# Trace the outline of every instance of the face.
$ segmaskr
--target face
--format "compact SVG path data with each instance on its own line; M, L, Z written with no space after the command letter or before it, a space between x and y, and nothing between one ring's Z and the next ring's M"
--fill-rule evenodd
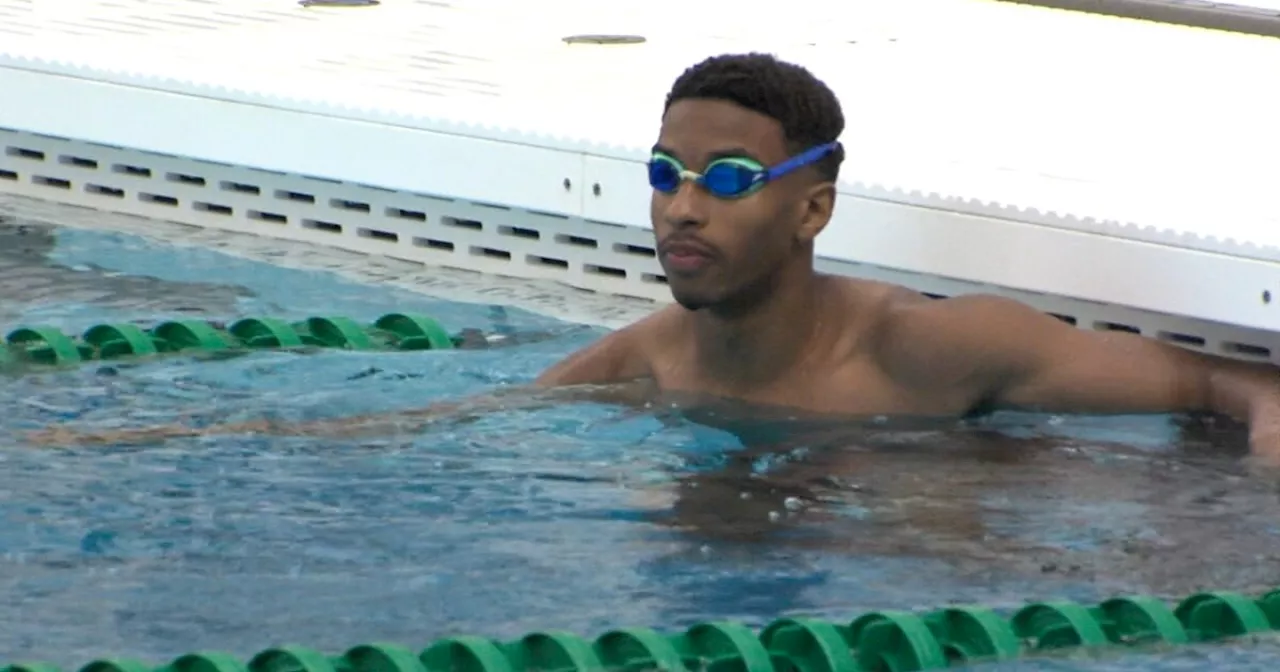
M651 215L659 256L675 301L691 310L741 304L766 291L789 263L810 263L806 246L828 220L834 187L822 183L812 168L805 168L769 182L762 188L740 198L720 198L692 181L685 180L674 193L652 192ZM666 113L655 150L678 161L685 169L701 174L711 162L726 158L749 159L768 168L790 158L781 124L770 118L727 101L694 99L675 102Z

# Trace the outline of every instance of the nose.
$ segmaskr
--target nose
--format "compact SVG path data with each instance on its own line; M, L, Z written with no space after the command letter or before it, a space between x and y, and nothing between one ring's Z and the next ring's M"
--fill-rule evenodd
M695 228L704 225L707 219L704 204L703 196L696 184L685 180L674 194L667 196L667 202L663 214L664 221L674 229Z

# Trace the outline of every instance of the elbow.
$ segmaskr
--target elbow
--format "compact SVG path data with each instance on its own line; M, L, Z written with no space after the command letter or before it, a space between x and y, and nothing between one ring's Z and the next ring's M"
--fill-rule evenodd
M1262 415L1280 418L1280 370L1270 363L1258 364L1225 360L1203 368L1208 369L1203 375L1203 393L1201 409L1228 416L1240 421L1252 422Z

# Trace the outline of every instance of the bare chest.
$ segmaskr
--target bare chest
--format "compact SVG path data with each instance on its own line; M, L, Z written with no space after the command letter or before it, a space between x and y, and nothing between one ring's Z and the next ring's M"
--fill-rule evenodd
M901 415L956 416L970 412L975 402L971 395L944 381L929 386L928 381L901 381L885 373L875 362L857 359L841 362L826 362L790 368L767 380L748 380L732 373L711 373L697 363L686 359L654 363L653 370L656 386L664 393L704 395L737 400L750 404L780 408L792 408L814 413L859 416Z

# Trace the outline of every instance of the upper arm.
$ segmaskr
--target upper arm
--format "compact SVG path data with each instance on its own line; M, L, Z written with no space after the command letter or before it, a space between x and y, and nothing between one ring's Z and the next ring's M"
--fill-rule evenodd
M1081 329L1025 306L1005 308L1013 325L1023 332L1009 334L999 342L1008 348L1006 359L1009 368L997 395L1007 405L1086 412L1172 412L1208 410L1213 370L1226 361L1137 334L1120 331L1097 331Z
M1132 413L1210 410L1214 371L1235 364L1132 333L1082 330L1016 301L994 296L966 296L939 302L928 321L934 334L948 336L936 340L949 351L948 357L969 357L978 396L996 406L1067 412Z
M637 334L642 325L638 324L615 331L574 353L544 371L534 382L535 386L542 387L617 383L645 377L650 373L648 359L641 347L641 340Z

